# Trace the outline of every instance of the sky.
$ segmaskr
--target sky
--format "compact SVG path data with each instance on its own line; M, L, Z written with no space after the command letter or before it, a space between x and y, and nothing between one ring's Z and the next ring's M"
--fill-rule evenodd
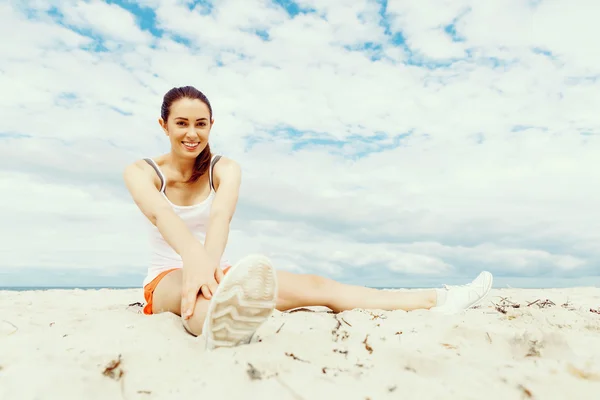
M170 150L158 123L162 97L171 87L193 85L206 94L212 103L215 121L210 140L213 151L238 161L243 171L241 193L226 253L232 262L252 252L268 255L278 269L326 276L347 283L383 287L437 286L467 282L484 269L495 274L496 287L555 287L600 285L600 53L592 37L600 37L598 1L504 0L401 1L369 0L201 0L9 0L0 4L0 138L0 286L141 286L150 257L147 221L132 202L121 177L125 166L142 157L155 157Z

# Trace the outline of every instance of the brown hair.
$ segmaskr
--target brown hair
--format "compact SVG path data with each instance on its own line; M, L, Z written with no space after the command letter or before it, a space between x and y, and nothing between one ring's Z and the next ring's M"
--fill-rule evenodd
M202 92L191 86L186 86L184 87L177 87L170 90L164 95L161 110L161 116L165 123L167 122L170 112L170 107L174 102L183 98L196 99L202 101L209 109L210 120L212 121L212 108L208 99ZM193 183L201 176L208 172L212 155L208 142L203 150L197 157L194 164L194 168L191 176L188 181L188 183Z

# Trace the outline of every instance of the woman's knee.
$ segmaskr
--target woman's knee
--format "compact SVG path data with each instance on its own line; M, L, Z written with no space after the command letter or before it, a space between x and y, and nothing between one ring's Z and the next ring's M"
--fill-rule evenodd
M327 306L326 302L328 298L326 293L328 289L329 279L313 274L299 274L283 271L278 271L279 289L279 294L277 304L277 309L283 311L299 307L310 306L323 305Z
M321 291L327 287L328 279L315 274L297 274L284 271L280 271L278 274L278 279L280 283L280 294L284 295L287 297L304 297L308 294Z
M311 290L321 291L327 287L328 279L322 276L314 274L308 274L303 277L306 281L306 287Z

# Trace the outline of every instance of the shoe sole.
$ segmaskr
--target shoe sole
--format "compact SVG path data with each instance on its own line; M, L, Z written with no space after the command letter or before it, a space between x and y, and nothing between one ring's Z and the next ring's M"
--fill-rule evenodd
M476 280L481 276L483 275L487 288L483 296L478 300L470 306L467 308L471 308L481 304L485 299L488 295L492 288L493 284L493 276L490 272L484 271L474 280Z
M230 347L249 343L257 329L271 316L275 308L278 290L276 273L270 261L267 257L259 255L251 255L241 260L229 270L219 285L209 305L203 330L206 340L206 346L209 350L221 347Z

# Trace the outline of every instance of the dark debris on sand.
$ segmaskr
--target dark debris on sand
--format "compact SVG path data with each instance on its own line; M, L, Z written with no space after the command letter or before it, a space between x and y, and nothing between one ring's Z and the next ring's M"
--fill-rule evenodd
M516 303L505 297L501 297L499 302L497 303L492 302L496 310L497 311L503 314L507 314L507 309L512 308L516 309L518 308L535 306L539 309L543 309L553 307L557 304L549 299L541 300L543 299L537 299L533 301L529 302L525 304ZM572 312L577 309L572 306L572 304L567 301L560 306ZM597 311L590 309L590 311L600 313L600 311Z
M262 377L262 373L257 369L250 363L248 363L248 367L247 371L246 371L251 380L260 380L264 377Z
M119 380L124 376L124 372L122 368L121 367L121 356L120 353L118 357L116 360L112 360L106 367L103 372L103 375L108 377L112 379Z

